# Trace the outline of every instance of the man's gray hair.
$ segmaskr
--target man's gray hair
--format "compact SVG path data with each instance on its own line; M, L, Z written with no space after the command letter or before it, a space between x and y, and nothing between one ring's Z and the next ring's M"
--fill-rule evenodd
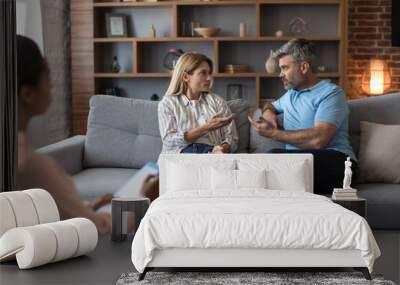
M286 43L282 46L276 51L274 53L275 58L279 60L281 58L288 55L292 56L295 62L298 63L305 61L309 63L312 71L316 67L314 66L315 52L314 44L308 40L302 39L292 39Z

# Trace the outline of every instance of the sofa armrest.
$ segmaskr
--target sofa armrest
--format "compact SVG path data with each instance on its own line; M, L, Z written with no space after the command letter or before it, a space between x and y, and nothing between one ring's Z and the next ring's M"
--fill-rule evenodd
M36 150L40 154L48 155L59 163L69 175L73 175L79 172L83 169L82 160L83 162L83 155L85 140L85 135L78 135L59 142L45 146Z

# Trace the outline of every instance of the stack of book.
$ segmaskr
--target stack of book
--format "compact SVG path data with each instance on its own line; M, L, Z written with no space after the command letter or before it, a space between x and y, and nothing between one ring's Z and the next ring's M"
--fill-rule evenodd
M332 199L339 200L349 200L358 199L357 192L357 190L352 188L348 189L336 188L335 187L332 195Z
M242 73L249 72L249 65L247 64L226 64L228 65L224 65L224 72L229 73Z

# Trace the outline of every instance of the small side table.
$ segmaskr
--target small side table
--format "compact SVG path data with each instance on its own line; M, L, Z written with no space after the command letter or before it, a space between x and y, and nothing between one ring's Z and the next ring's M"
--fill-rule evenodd
M114 241L122 241L126 239L128 233L127 220L127 212L133 212L135 220L135 232L146 212L150 204L150 199L142 197L124 198L119 197L117 198L113 198L111 203L112 207L112 232L111 239Z
M366 199L362 198L358 198L349 200L332 199L333 202L338 204L345 208L354 212L361 216L361 217L366 218L367 210Z

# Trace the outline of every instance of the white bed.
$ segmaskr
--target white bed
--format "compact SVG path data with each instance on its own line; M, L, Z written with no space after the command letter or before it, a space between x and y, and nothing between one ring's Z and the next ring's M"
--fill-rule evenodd
M132 245L132 262L143 278L147 270L156 267L335 267L348 267L361 268L366 278L371 278L368 273L372 271L374 260L381 254L366 220L356 214L332 202L326 197L312 194L312 181L313 165L312 154L243 154L221 155L184 155L162 155L159 160L160 168L160 197L151 204L135 235Z

